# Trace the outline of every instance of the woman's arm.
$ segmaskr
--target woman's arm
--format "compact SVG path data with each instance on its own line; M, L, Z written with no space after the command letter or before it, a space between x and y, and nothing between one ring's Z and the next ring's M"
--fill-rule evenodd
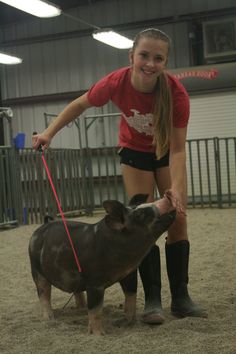
M173 128L171 139L170 148L170 165L169 163L171 178L171 189L175 197L176 201L176 206L179 211L184 212L186 208L187 202L187 183L186 160L186 152L185 147L186 143L187 127L183 128Z
M45 129L43 133L35 135L34 134L32 138L33 148L37 150L41 144L43 149L48 148L52 139L58 131L73 120L79 116L88 108L92 106L89 101L87 97L87 92L85 94L79 97L67 105L66 107L49 126Z

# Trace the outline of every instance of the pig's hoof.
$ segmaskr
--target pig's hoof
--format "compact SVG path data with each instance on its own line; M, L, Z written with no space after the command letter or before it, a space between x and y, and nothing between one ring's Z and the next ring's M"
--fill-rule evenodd
M55 319L54 314L53 312L43 312L43 319L46 320L54 320Z
M141 320L143 323L157 325L163 324L165 320L165 318L163 315L162 311L161 311L158 309L153 309L148 311L146 310L145 310L141 317Z
M136 321L136 317L135 316L131 318L127 318L126 316L126 322L127 320L128 325L133 325Z
M96 328L97 329L93 328L92 329L89 325L88 332L90 334L91 334L99 336L105 335L105 331L101 328L100 329Z

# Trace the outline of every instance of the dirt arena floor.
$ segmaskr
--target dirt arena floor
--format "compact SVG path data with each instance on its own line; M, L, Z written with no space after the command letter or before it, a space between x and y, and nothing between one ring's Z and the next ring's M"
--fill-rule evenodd
M188 213L189 235L191 243L190 270L190 279L189 290L193 299L208 310L208 319L192 318L177 319L170 315L170 297L165 266L164 247L165 235L158 241L161 251L163 294L163 303L166 319L165 323L160 326L152 326L143 324L140 319L143 307L143 291L139 281L139 285L136 323L130 327L125 324L122 308L123 298L122 292L118 283L106 290L104 306L104 325L107 335L99 337L87 334L88 317L85 309L76 310L73 300L63 309L70 295L53 288L52 295L52 302L55 313L55 320L47 321L42 320L35 287L31 277L28 253L28 242L31 234L39 225L22 226L17 228L0 231L0 354L7 354L55 354L101 354L131 354L136 353L149 354L236 354L236 209L189 209ZM95 223L100 216L90 218L80 218L80 220Z

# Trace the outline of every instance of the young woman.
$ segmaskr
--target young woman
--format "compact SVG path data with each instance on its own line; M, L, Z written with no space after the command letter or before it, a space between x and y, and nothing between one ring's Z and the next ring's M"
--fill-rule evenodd
M71 102L43 133L33 136L33 146L36 150L41 144L45 150L50 144L51 140L58 131L90 107L105 105L110 99L121 110L121 117L119 135L119 140L122 175L127 193L129 198L138 193L149 194L148 202L154 201L154 190L157 185L161 197L167 189L171 189L177 211L176 220L169 230L165 248L167 269L172 299L171 304L171 310L173 314L179 317L191 316L206 317L205 311L192 302L187 290L188 278L189 246L185 211L187 199L186 157L185 148L187 128L189 116L189 98L185 90L178 80L166 73L166 69L170 47L170 38L160 30L151 28L141 32L135 37L133 47L129 54L130 66L115 71L103 78L90 88L88 92ZM160 324L164 322L161 300L160 256L159 247L155 245L140 266L139 270L144 289L145 299L145 308L142 317L143 322Z

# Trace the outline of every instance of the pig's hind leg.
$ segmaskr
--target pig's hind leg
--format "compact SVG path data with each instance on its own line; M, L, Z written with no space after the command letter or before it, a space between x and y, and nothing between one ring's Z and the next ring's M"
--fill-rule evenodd
M124 293L125 297L124 310L125 316L128 322L129 323L133 323L136 319L136 308L137 288L137 270L135 270L120 281L120 284Z
M38 295L44 319L54 319L54 316L53 311L51 305L51 285L38 271L34 270L32 270L32 274L34 281L36 285Z

